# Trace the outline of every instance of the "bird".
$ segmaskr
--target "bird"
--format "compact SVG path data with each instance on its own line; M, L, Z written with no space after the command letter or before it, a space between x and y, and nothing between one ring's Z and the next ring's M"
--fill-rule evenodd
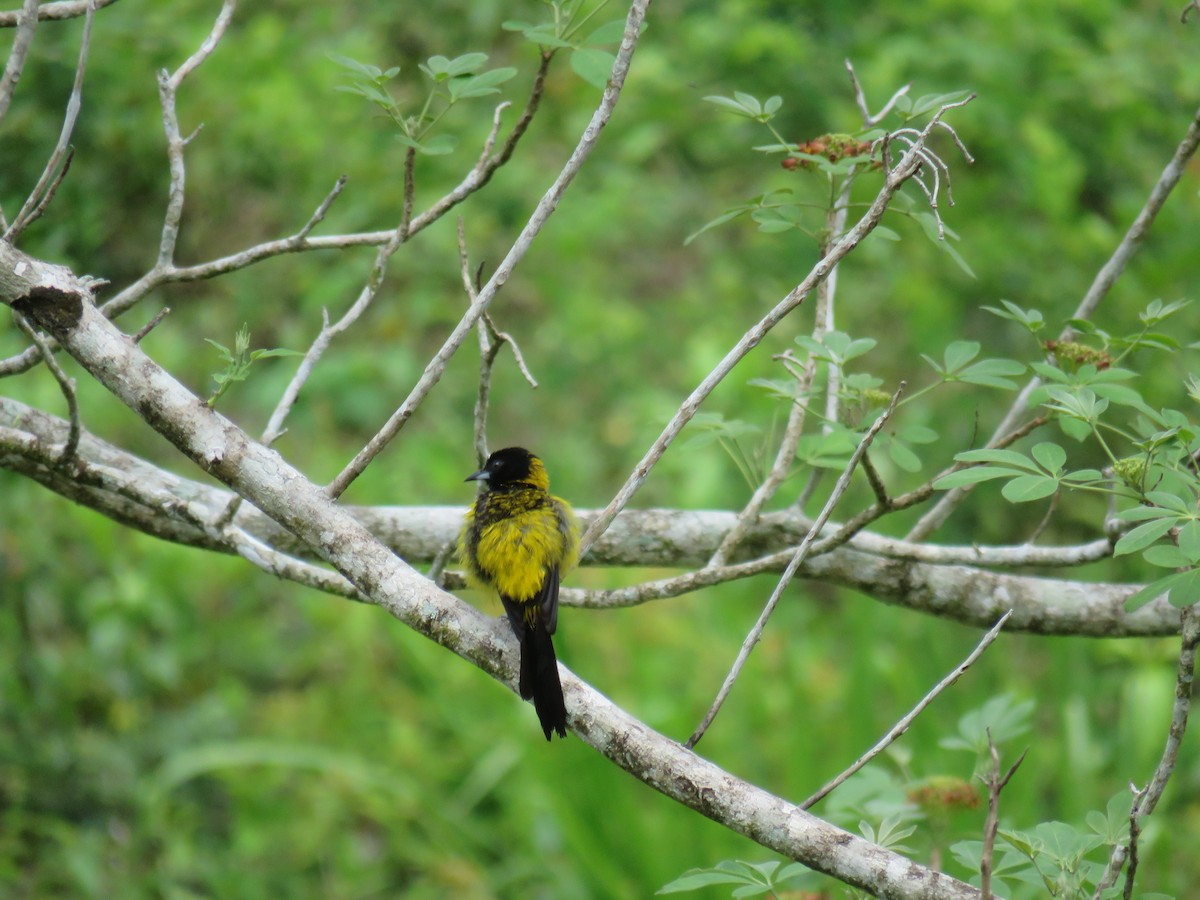
M458 540L459 555L470 582L498 594L515 637L520 645L519 693L524 700L532 700L547 741L552 740L552 731L566 738L566 710L552 637L557 627L560 579L577 561L580 529L570 504L549 492L549 476L541 459L522 447L510 447L492 452L482 468L465 478L483 486L466 515Z

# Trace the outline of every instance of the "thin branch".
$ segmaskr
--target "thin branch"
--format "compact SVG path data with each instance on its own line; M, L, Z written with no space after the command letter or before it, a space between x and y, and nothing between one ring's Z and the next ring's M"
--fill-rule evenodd
M415 192L415 171L416 149L410 146L406 151L403 169L403 188L402 217L400 225L397 230L398 243L403 243L408 239L411 225Z
M5 239L14 240L27 227L42 216L53 200L59 188L69 171L75 154L74 147L68 147L61 165L42 194L35 207L24 218L20 217L24 210L19 211L17 220L7 231ZM30 196L29 200L38 193L39 187L35 186L34 192ZM51 170L47 167L46 174Z
M1185 607L1180 612L1181 644L1178 662L1175 695L1171 721L1163 754L1147 787L1135 793L1131 811L1131 821L1149 816L1153 813L1175 768L1180 748L1188 722L1192 697L1197 648L1200 643L1200 617L1194 607ZM1133 855L1136 851L1136 829L1131 828L1130 844L1115 847L1095 893L1098 898L1103 889L1112 886L1128 858L1133 863ZM1126 881L1125 896L1130 896L1132 878Z
M984 636L976 647L962 662L927 693L910 712L903 717L872 747L849 767L823 786L800 805L804 809L808 809L824 798L886 749L908 730L912 723L939 695L956 682L996 639L1013 614L1011 610L1004 614Z
M1152 189L1145 204L1110 257L1099 270L1071 318L1085 319L1091 316L1123 272L1126 265L1144 241L1158 214L1185 171L1188 163L1200 146L1200 109L1198 109L1180 143ZM913 527L905 537L911 541L923 541L945 522L971 490L970 486L955 488L945 494ZM1040 378L1034 377L1022 389L993 433L993 437L986 446L992 448L996 437L1009 431L1027 409L1029 398L1041 383ZM1069 340L1074 331L1066 325L1059 340Z
M41 354L43 360L57 382L67 404L69 413L69 433L57 462L61 465L72 461L77 453L81 432L81 422L75 382L65 372L56 359L48 338L41 333L19 313L13 310L13 318L17 325L33 342Z
M192 138L182 138L176 107L176 94L183 81L210 56L227 30L236 7L236 0L225 0L210 32L201 45L173 74L163 70L157 75L164 131L166 136L170 176L169 197L161 234L156 268L168 269L173 267L175 250L182 218L185 196L186 172L183 149Z
M891 111L900 98L906 95L911 88L911 82L898 89L881 109L876 114L871 114L862 88L852 64L848 58L844 61L855 95L855 101L862 116L864 127L872 127L878 125Z
M808 556L814 540L848 488L855 468L875 437L893 413L905 385L903 381L892 398L890 405L877 419L863 437L834 488L824 508L794 553L754 626L745 639L731 669L704 718L685 744L690 750L696 745L712 723L745 665L751 651L761 638L770 617L799 568Z
M164 307L154 316L140 329L130 339L135 343L140 343L171 311L171 307Z
M614 61L613 69L600 102L576 147L552 184L542 198L502 262L478 294L477 298L430 361L406 399L377 433L326 488L327 497L338 498L404 426L433 387L440 381L449 360L459 348L480 317L519 264L594 148L619 99L650 0L635 0L630 7L620 48Z
M917 142L887 173L883 185L872 204L860 219L813 268L807 276L763 318L747 332L691 393L634 469L620 490L597 519L593 521L581 539L582 556L638 491L651 471L684 427L694 416L703 402L736 365L784 318L804 301L809 294L878 224L896 193L920 169L922 162L918 152L923 143ZM945 105L936 113L924 131L922 141L935 129L945 112L969 102L969 98L958 103Z
M37 0L24 0L21 10L7 14L13 18L18 29L2 76L0 76L0 121L5 117L12 100L18 83L21 77L28 54L39 21Z
M95 6L89 3L84 23L74 80L59 138L38 181L18 213L5 235L6 240L14 242L24 229L36 219L48 205L57 189L58 184L68 171L73 153L70 148L70 141L82 103L82 91L95 13Z
M334 186L329 193L315 211L308 221L294 237L298 242L306 239L315 226L322 222L333 204L345 188L348 178L347 174L342 174L336 181Z
M763 508L790 473L800 439L803 433L807 410L801 400L810 388L817 364L810 358L795 385L795 391L783 437L770 471L741 512L734 526L725 536L720 545L707 563L707 567L722 567L753 524L757 522Z
M1124 900L1132 900L1136 873L1139 861L1138 849L1141 830L1141 824L1139 811L1148 791L1149 787L1139 790L1131 783L1129 787L1134 796L1129 817L1128 859L1122 895Z
M98 10L113 4L118 0L57 0L57 2L45 2L36 8L38 21L56 20L60 21L78 17L87 13L89 8L93 7ZM0 28L6 28L18 25L23 11L0 11Z
M1028 752L1028 747L1002 777L1001 775L999 754L992 737L990 727L986 729L991 765L985 784L988 790L988 808L985 821L980 866L982 900L991 900L993 895L991 887L995 840L997 835L999 822L998 811L1000 795L1024 760Z

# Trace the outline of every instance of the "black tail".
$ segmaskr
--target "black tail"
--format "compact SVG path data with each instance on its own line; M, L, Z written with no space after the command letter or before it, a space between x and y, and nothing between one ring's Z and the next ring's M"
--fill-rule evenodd
M559 677L556 656L550 634L540 616L524 628L521 637L521 653L519 690L523 699L532 699L547 741L551 740L552 731L556 731L560 737L566 737L566 708Z

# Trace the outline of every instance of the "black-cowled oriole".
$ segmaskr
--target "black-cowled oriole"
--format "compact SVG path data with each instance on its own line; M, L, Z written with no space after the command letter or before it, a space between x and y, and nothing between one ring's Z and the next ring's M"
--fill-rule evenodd
M549 494L549 477L541 460L524 448L512 447L491 453L483 468L464 479L484 485L467 514L458 542L461 560L472 583L498 593L511 626L520 644L520 697L532 700L547 740L555 730L561 738L566 736L566 710L551 636L556 632L560 578L576 561L579 533L575 517L567 501Z

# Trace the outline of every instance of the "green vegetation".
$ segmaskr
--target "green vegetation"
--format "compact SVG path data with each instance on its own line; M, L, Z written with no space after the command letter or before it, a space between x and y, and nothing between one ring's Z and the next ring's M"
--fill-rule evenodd
M902 378L910 385L876 461L893 492L919 485L953 460L984 464L951 474L942 486L985 482L936 539L952 544L1021 543L1040 527L1048 496L1075 487L1038 539L1060 545L1095 539L1107 497L1098 470L1113 465L1133 523L1116 558L1072 571L1084 580L1155 582L1140 599L1170 591L1174 601L1199 596L1200 528L1193 505L1132 503L1147 487L1196 492L1190 372L1200 372L1186 337L1197 333L1194 169L1077 345L1043 352L1143 203L1200 100L1196 21L1183 28L1174 5L1132 6L1114 0L1038 7L993 2L891 4L867 14L845 3L660 3L654 7L618 112L590 163L491 311L518 343L540 386L535 392L502 353L492 386L490 443L532 447L555 473L554 492L584 510L606 502L686 395L735 341L817 258L823 212L836 179L857 171L852 202L873 198L879 181L861 155L828 160L829 140L790 155L781 146L834 138L843 150L874 135L861 130L842 59L851 59L873 108L911 81L913 101L898 110L919 123L923 97L977 96L953 125L976 162L965 163L944 135L934 142L954 176L945 243L917 190L840 271L838 332L810 338L813 310L807 304L764 341L704 407L707 414L666 457L639 494L636 505L740 509L771 458L793 381L774 356L798 351L846 365L844 408L865 428ZM818 889L829 884L643 787L576 739L545 745L530 709L483 674L371 608L272 580L241 561L150 540L0 468L0 894L32 897L644 897L669 884L727 897L732 886ZM472 259L494 267L565 158L604 86L617 6L592 16L590 3L245 3L216 54L190 78L179 95L185 134L204 124L188 146L188 202L178 252L182 264L215 258L301 229L342 173L349 180L315 234L394 228L401 220L406 158L412 159L417 211L457 183L476 159L500 99L516 120L542 58L540 48L559 48L541 108L512 161L460 208ZM981 725L990 722L1005 768L1030 748L1002 797L997 876L1013 896L1045 896L1046 876L1066 895L1093 881L1128 816L1128 781L1143 785L1158 762L1170 717L1178 641L1003 636L888 754L813 810L968 879L977 860L985 805L971 805L962 790L988 763ZM823 586L794 585L700 752L788 799L803 799L870 746L957 663L980 637L974 630ZM153 265L169 185L155 72L177 67L207 34L218 5L117 3L98 14L76 143L77 154L50 210L22 237L21 250L110 280L103 300ZM171 312L144 345L202 397L217 370L223 414L261 431L296 362L260 345L304 351L319 328L323 309L336 319L368 281L375 250L288 254L217 279L164 287L121 324L132 333L166 304ZM464 308L453 213L392 259L380 301L323 359L275 447L315 481L329 480L407 393ZM564 609L555 643L563 663L651 726L683 740L697 725L775 580L768 576L609 612ZM356 504L463 504L479 361L462 352L398 440L346 494ZM0 137L0 203L10 216L36 181L62 122L82 22L43 23ZM1142 835L1138 889L1187 897L1200 878L1197 734L1189 733L1171 787ZM87 429L192 478L198 473L69 361ZM1008 451L978 452L1030 365L1065 422ZM6 395L62 414L63 401L44 368L1 382ZM847 428L805 439L805 467L837 468L855 446ZM580 569L569 583L605 588L644 579L646 572ZM894 514L880 529L901 536L926 506ZM0 324L0 359L25 348L17 329ZM838 519L872 502L864 482L853 489ZM804 476L785 483L781 501L801 490ZM232 352L217 343L247 328Z

